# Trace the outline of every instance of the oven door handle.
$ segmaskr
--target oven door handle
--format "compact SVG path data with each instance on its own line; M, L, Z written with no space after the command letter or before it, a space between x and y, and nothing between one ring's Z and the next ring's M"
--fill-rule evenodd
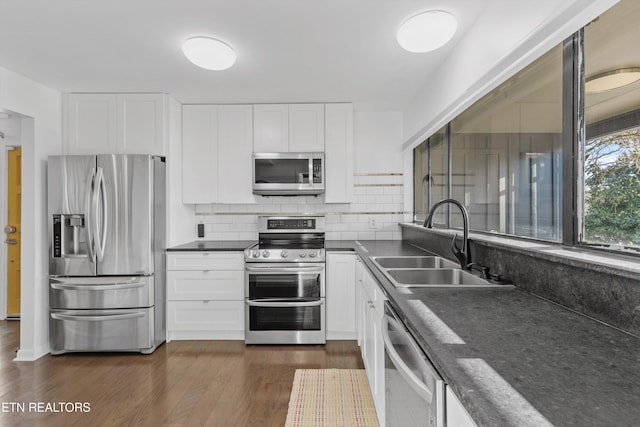
M253 272L273 274L292 273L304 273L323 272L325 268L322 266L313 266L279 267L253 267L245 266L245 270L249 272Z
M246 305L256 307L276 308L283 307L281 308L300 307L307 307L320 306L324 304L324 300L317 300L319 301L301 302L268 302L246 301Z

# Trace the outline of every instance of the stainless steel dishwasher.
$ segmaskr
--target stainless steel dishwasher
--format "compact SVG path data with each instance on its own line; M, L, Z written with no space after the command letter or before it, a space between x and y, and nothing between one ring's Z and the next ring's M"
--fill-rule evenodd
M384 343L385 353L385 419L387 427L400 426L404 427L417 426L444 427L444 400L445 384L434 368L417 345L409 332L404 326L388 302L386 302L382 328L382 335Z

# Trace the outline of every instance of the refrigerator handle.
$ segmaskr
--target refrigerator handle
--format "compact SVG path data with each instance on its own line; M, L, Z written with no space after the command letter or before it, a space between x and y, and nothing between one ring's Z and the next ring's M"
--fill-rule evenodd
M103 261L105 249L107 228L107 211L108 213L107 205L106 192L103 169L98 166L96 174L96 181L94 198L95 218L95 234L94 238L97 243L97 256L99 261ZM98 221L98 209L100 209L100 221Z
M93 205L92 203L94 191L93 192L95 181L95 168L92 168L90 172L89 171L88 183L85 196L86 227L87 243L87 249L90 263L95 263L96 257L94 249L93 222Z

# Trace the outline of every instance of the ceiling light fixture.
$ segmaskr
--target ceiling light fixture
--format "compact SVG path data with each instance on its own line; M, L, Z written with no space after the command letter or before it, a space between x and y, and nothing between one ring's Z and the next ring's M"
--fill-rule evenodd
M202 68L209 70L224 70L229 68L236 62L236 53L229 45L219 40L209 37L199 36L187 39L182 46L182 51L189 61Z
M630 67L628 68L622 68L609 71L587 78L585 82L585 91L588 93L598 93L620 88L634 83L640 80L640 67Z
M451 14L445 11L433 10L420 13L410 18L403 23L397 33L397 40L401 47L408 51L413 52L420 53L432 51L441 47L450 41L454 35L457 29L457 19Z

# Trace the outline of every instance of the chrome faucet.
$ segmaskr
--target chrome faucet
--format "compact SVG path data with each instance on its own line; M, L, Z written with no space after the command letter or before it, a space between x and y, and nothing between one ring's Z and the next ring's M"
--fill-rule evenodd
M444 199L438 202L431 208L427 217L424 222L423 227L428 228L432 228L433 217L437 208L445 204L452 204L458 207L462 213L463 221L463 239L462 248L459 248L456 243L457 233L453 238L451 245L451 250L461 265L461 269L466 270L470 269L471 259L468 242L469 224L469 218L468 211L462 203L454 199Z

